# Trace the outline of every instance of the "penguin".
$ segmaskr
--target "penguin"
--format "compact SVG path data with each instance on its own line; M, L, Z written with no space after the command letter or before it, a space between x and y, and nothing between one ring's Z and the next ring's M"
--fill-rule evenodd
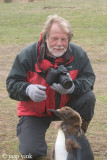
M67 106L65 106L60 109L54 110L50 109L48 110L56 115L61 119L61 123L60 123L56 140L53 155L52 160L94 160L94 156L89 142L87 138L83 132L82 132L81 128L82 120L78 112L75 111L71 108Z

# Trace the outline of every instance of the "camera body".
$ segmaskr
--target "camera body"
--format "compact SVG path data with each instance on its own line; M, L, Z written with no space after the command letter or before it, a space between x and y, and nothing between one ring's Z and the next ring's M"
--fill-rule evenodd
M46 78L46 83L50 85L50 86L54 83L59 83L66 89L67 89L71 88L73 83L71 79L67 73L70 71L68 70L72 67L64 67L64 65L60 65L59 67L55 68L50 68L50 70L47 75Z

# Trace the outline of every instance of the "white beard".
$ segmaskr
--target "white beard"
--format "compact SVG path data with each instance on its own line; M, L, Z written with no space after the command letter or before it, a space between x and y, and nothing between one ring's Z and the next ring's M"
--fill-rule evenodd
M67 51L65 50L68 50L63 47L55 47L51 48L49 47L48 40L47 41L47 46L49 53L50 51L51 56L55 57L58 58L56 57L60 57ZM56 48L57 49L63 49L63 51L61 52L57 52L56 54L53 50Z

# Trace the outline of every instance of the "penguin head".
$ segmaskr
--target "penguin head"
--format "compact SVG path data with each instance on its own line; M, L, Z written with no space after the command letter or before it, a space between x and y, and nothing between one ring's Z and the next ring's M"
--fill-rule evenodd
M77 124L77 125L81 126L82 121L80 116L79 113L78 113L71 108L66 106L64 107L62 107L61 109L53 110L51 109L47 110L55 114L59 117L60 117L61 120L70 124L73 125Z

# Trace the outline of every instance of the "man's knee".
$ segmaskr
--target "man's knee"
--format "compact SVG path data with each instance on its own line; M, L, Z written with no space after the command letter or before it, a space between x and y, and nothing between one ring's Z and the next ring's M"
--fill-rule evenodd
M68 104L68 106L72 107L74 110L75 110L81 115L82 119L85 119L89 121L91 120L94 114L95 101L96 101L94 93L92 91L88 92L81 96L74 99L74 101L72 98Z
M88 101L89 104L95 106L95 103L96 99L94 94L91 90L90 92L88 92L84 95L82 96L85 96L85 100Z
M95 100L96 102L95 96L93 92L88 92L88 94L87 92L85 96L84 94L84 103L83 107L85 114L81 114L84 115L84 119L89 120L89 122L92 118L94 114Z
M81 97L81 100L83 103L80 109L80 114L83 119L90 121L92 118L94 114L95 100L96 102L94 93L90 91L91 92L89 92L85 94Z
M41 118L35 117L26 116L22 119L21 123L18 123L17 128L17 134L19 141L19 150L22 155L26 155L26 156L30 154L33 156L31 157L46 156L47 150L47 145L45 139L45 135L46 131L49 126L50 122L49 119L45 118Z

